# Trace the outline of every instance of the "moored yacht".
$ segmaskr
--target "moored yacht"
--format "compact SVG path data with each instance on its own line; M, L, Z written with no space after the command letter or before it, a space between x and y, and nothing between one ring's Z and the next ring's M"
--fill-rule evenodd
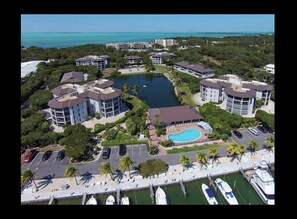
M268 170L268 166L266 162L267 161L261 161L259 166L260 167L255 170L255 172L252 176L251 181L250 181L253 187L264 202L265 203L270 205L274 205L275 203L275 197L274 180Z
M161 187L158 187L156 191L155 197L156 199L156 205L167 205L167 201L165 192L164 191Z
M207 200L210 205L218 205L218 203L215 197L215 195L213 191L205 184L203 182L202 187L202 189L203 193Z
M233 193L231 188L228 183L224 181L220 178L217 178L215 181L216 184L224 198L225 198L230 205L238 205L238 202L234 194Z
M106 205L115 205L115 200L114 196L111 195L107 197L109 198L106 199Z

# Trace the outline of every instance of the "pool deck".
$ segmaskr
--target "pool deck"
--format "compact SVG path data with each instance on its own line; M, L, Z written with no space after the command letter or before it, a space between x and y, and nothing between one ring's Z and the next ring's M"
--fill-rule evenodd
M228 174L228 173L237 172L242 168L243 170L252 168L263 159L268 163L274 163L274 153L266 150L258 150L254 156L247 152L242 158L241 161L235 160L231 163L231 158L227 157L219 158L216 162L205 167L195 162L194 162L192 167L186 170L180 165L169 166L168 172L153 177L145 178L135 173L130 180L128 173L127 171L119 182L118 180L112 181L109 176L95 175L91 175L89 180L84 180L79 176L76 178L80 185L77 185L74 179L64 178L56 178L44 180L35 180L36 184L40 186L37 192L32 182L27 188L22 191L21 198L22 203L35 201L48 200L48 202L53 195L56 198L64 198L68 197L81 196L85 193L91 194L116 192L118 190L131 190L144 188L148 188L151 183L154 186L172 184L177 183L181 180L186 181L190 181L196 179L204 178L208 175L214 176ZM62 190L61 186L67 184L69 186L66 190Z
M187 142L181 143L174 143L175 146L182 146L191 145L199 143L208 141L208 139L206 135L205 136L205 131L195 123L189 123L187 124L183 124L167 126L166 129L166 135L162 135L159 137L156 135L155 128L152 126L149 127L149 136L150 136L149 140L150 140L152 145L156 145L160 145L162 141L168 140L168 135L173 134L179 133L187 129L192 128L198 129L201 133L201 134L200 138L194 141ZM159 148L161 152L160 154L162 155L166 155L167 153L167 151L161 147L159 146Z

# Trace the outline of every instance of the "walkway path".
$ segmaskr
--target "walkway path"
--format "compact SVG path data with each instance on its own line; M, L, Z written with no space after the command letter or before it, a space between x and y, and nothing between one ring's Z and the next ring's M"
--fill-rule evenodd
M260 150L253 156L249 153L245 154L240 162L236 160L230 162L231 158L225 157L220 158L212 165L210 164L206 167L202 167L195 162L192 167L184 171L182 165L177 165L169 166L168 172L152 177L143 179L141 176L134 174L130 180L127 173L125 173L123 178L119 182L111 180L109 176L106 177L101 175L92 175L76 178L80 185L77 185L74 179L62 178L42 180L35 180L36 184L40 186L39 191L35 191L34 185L31 185L22 192L21 198L21 202L26 202L40 200L49 200L53 196L56 198L62 198L74 196L82 196L85 192L89 194L112 192L116 192L117 189L126 190L144 188L148 188L150 183L155 186L160 185L177 183L179 180L188 181L195 179L204 178L209 174L212 176L220 175L239 171L240 168L246 169L254 167L256 163L257 163L264 159L269 163L274 163L274 154L265 150ZM65 190L61 190L61 186L67 184L70 186Z

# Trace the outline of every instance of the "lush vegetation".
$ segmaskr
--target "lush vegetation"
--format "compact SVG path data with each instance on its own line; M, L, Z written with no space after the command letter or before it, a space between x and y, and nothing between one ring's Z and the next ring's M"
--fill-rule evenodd
M47 108L48 100L49 102L52 98L52 95L50 91L48 90L40 90L38 91L37 91L33 94L30 96L29 101L33 107L35 107L41 109Z
M274 131L275 127L274 118L275 118L273 114L270 114L266 112L261 110L257 110L256 113L255 118L263 123L267 123L265 124L269 125Z
M271 82L275 75L262 71L257 70L269 63L274 63L274 35L257 35L259 36L229 37L220 38L190 37L182 37L176 38L180 46L190 46L199 45L201 48L191 48L184 50L178 50L172 46L171 51L177 55L175 62L177 62L185 60L194 63L200 63L215 70L218 76L227 73L233 73L243 77L245 80L255 79Z
M149 147L148 153L151 155L157 155L160 151L157 145L153 145Z
M148 177L150 176L159 174L164 172L167 171L167 165L165 162L165 161L158 159L151 159L153 160L148 160L140 164L138 168L140 172L140 175L144 177Z
M230 142L229 146L226 150L230 157L231 155L233 161L236 157L239 160L241 160L242 155L243 156L245 149L246 151L246 147L245 145L241 145L237 144L234 140L231 142Z
M217 139L222 138L220 139L226 140L232 129L236 129L242 127L246 127L253 126L258 124L257 120L256 120L252 118L244 118L241 116L236 114L232 114L226 111L211 103L207 103L202 106L199 106L199 110L200 112L203 116L205 121L206 121L210 124L214 131L210 134L207 136L211 139Z
M173 141L169 140L165 140L160 144L165 147L170 147L174 145Z
M45 115L41 114L37 113L39 114L34 114L26 118L21 124L21 143L22 147L26 147L31 148L39 146L45 146L51 144L55 144L59 141L60 137L59 133L55 133L50 131L48 122L44 119Z
M167 153L170 154L186 152L202 150L213 148L217 148L223 146L220 144L212 144L208 145L194 146L189 147L185 146L181 148L174 148L171 150L167 150Z
M119 169L124 172L125 171L128 169L129 177L131 178L130 174L130 170L132 166L132 165L136 162L131 159L129 154L127 152L124 156L119 159Z
M93 151L93 148L88 147L88 143L90 139L90 133L88 129L84 126L80 124L76 125L70 125L64 129L64 138L60 140L59 144L64 145L65 145L65 152L68 157L71 157L75 159L75 161L87 160L90 156L88 155L92 155L87 151Z

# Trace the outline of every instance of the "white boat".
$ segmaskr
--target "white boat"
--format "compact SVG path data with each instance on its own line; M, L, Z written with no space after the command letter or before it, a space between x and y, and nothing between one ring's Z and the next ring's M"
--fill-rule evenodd
M221 178L217 178L215 181L215 182L221 193L230 205L238 205L238 202L235 196L232 191L231 187L229 186L227 182L223 181Z
M167 205L166 195L164 191L161 187L158 187L155 194L156 205Z
M218 205L218 203L215 197L215 195L213 191L213 190L210 189L207 185L203 183L202 185L202 189L203 193L207 200L210 205Z
M275 185L273 177L271 175L268 170L268 166L266 162L267 161L261 161L258 169L255 170L254 174L253 174L250 182L253 187L264 202L265 203L269 205L274 205L275 203Z
M87 202L86 205L97 205L97 202L93 195L92 196Z
M121 198L121 205L130 205L129 201L129 197L125 196Z
M111 195L107 197L109 198L106 199L106 205L115 205L115 200L114 196Z
M146 87L146 85L143 85L143 87Z

